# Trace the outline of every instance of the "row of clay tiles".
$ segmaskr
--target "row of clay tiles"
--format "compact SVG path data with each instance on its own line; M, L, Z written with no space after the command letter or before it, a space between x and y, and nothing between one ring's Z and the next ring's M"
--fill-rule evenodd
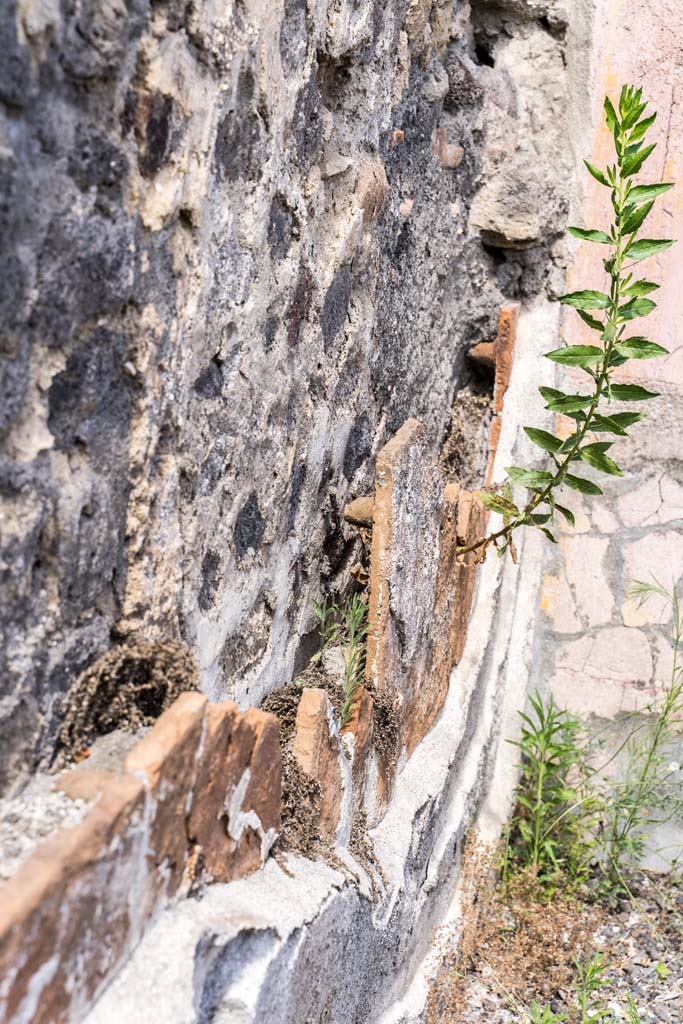
M182 694L128 754L119 773L77 769L60 776L57 785L71 796L94 801L82 822L47 839L0 889L0 1023L5 1024L64 1024L81 1020L110 979L125 962L158 912L197 880L226 882L247 875L262 866L279 831L281 800L281 753L277 718L256 708L241 713L233 703L212 704L198 692ZM482 505L453 483L445 485L418 422L409 420L378 455L372 524L367 675L370 688L397 696L401 764L431 727L445 700L451 670L462 655L477 567L455 557L456 544L480 534L487 517ZM304 690L299 706L293 751L303 769L322 783L321 832L331 840L345 844L349 829L340 827L361 806L367 807L371 823L381 818L390 799L398 759L372 751L372 696L362 687L344 739L344 753L325 690ZM495 415L491 431L490 468L498 440L503 397L509 377L516 315L515 307L502 310L498 338L485 355L495 362Z

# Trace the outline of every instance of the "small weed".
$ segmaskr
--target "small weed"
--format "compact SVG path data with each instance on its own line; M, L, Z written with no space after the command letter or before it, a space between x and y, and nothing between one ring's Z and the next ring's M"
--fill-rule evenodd
M600 997L600 991L608 984L605 975L608 967L602 955L597 953L583 965L577 959L575 963L576 970L575 985L577 1008L581 1015L580 1024L600 1024L607 1017L609 1012Z
M594 809L594 801L589 794L581 792L588 770L584 751L579 741L581 726L579 720L558 709L552 698L545 705L537 692L530 700L532 714L520 713L523 723L521 740L511 742L522 751L521 774L516 811L511 822L504 873L507 877L510 864L533 870L539 882L548 884L563 875L574 883L583 880L587 874L591 848L586 838L586 818Z
M543 1008L535 1001L531 1004L529 1020L531 1024L561 1024L567 1020L566 1016L556 1014L547 1003Z
M627 998L627 1002L626 1011L628 1024L643 1024L642 1020L636 1005L630 994Z
M341 714L341 726L344 727L350 720L358 690L364 679L366 657L367 619L367 603L361 595L356 594L341 604L332 604L326 600L321 603L313 602L314 611L318 619L321 644L320 650L311 661L316 662L321 659L324 651L332 647L341 647L344 652L344 669L342 684L344 698Z
M631 596L641 602L655 595L666 601L673 613L673 662L671 678L663 690L658 708L650 707L648 717L634 715L634 723L616 751L598 767L594 767L596 754L606 741L583 736L579 720L558 709L551 698L545 705L537 692L530 700L530 714L522 713L522 739L512 742L522 751L521 774L515 811L510 823L503 865L503 878L507 880L512 869L531 869L548 892L559 885L570 889L599 873L598 893L612 900L629 892L627 874L645 858L653 825L664 823L683 813L678 777L681 765L670 761L669 751L683 724L683 612L675 586L670 592L659 584L638 582L632 586ZM618 758L619 772L616 780L608 769Z
M665 981L668 976L670 975L671 971L662 961L658 961L655 969L657 976L660 981Z
M665 823L683 810L678 784L673 782L679 771L679 764L670 762L667 752L680 729L683 718L683 666L681 659L683 644L683 613L676 587L669 591L656 582L648 583L638 581L632 585L629 596L639 604L654 596L662 598L671 609L673 617L673 662L670 680L663 690L661 703L653 721L642 720L634 726L623 745L625 767L620 779L606 783L601 777L601 769L596 774L597 787L604 791L603 832L605 886L612 892L629 892L624 873L628 865L638 864L647 853L647 841L653 825Z

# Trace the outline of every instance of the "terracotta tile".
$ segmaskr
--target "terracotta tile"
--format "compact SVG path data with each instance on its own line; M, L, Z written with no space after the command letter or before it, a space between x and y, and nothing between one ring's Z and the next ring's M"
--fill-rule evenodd
M96 996L112 970L140 936L142 925L138 895L140 857L145 847L145 793L141 781L127 774L112 780L81 824L64 830L40 846L12 880L0 888L0 1020L5 1024L21 1019L48 1024L78 1017ZM34 1008L29 1017L22 1017L29 1005Z
M159 718L149 733L133 749L126 758L125 769L143 781L149 798L150 833L147 870L150 888L146 897L146 913L150 914L163 893L169 897L179 888L189 851L185 822L190 795L193 791L198 769L197 759L202 738L207 699L198 692L183 693ZM163 871L156 871L156 867L163 867Z
M504 397L509 385L512 367L519 309L519 305L515 303L502 307L499 316L498 333L496 341L496 364L494 394L494 414L502 413Z
M334 840L340 822L342 799L342 779L339 759L342 755L339 738L331 728L332 710L327 693L322 689L304 689L298 708L292 750L302 770L320 783L322 794L319 823L321 836L330 842Z

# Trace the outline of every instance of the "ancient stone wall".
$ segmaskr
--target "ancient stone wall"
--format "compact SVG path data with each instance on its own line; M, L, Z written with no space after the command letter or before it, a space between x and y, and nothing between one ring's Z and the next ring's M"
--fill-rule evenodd
M48 840L22 852L0 889L0 1016L15 1024L60 1021L332 1021L336 1024L419 1019L403 1001L436 925L450 912L466 833L488 788L507 800L515 776L499 771L499 756L529 675L542 546L533 533L520 541L521 567L492 558L481 568L455 559L455 545L480 528L484 514L469 492L530 451L519 431L543 374L538 355L554 344L559 318L547 300L562 287L573 156L566 143L578 33L558 0L299 0L18 2L3 15L4 46L11 59L0 80L3 186L2 484L3 686L0 786L14 792L55 758L81 762L58 782L41 772L5 809L31 814L44 798L57 816ZM365 680L345 724L327 691L302 673L319 641L310 601L347 592L351 576L368 585L370 629ZM287 844L287 820L298 811L291 772L300 772L318 845L304 850ZM373 499L361 530L343 512L355 498ZM279 721L256 707L269 694Z
M492 5L455 0L185 2L12 0L4 6L0 113L3 264L0 398L2 535L2 671L0 787L13 788L54 751L61 699L86 667L116 642L185 642L199 664L199 687L211 697L253 704L305 662L310 651L311 597L343 588L357 556L355 534L342 522L343 505L371 487L374 454L410 415L420 419L435 450L445 437L454 396L469 380L463 354L470 344L492 338L503 297L529 297L543 289L567 203L561 182L564 18L553 3Z

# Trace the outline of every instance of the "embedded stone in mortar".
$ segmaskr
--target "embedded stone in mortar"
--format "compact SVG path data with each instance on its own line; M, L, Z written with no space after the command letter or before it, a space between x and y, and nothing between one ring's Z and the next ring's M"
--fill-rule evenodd
M366 675L373 687L396 698L399 706L399 750L406 750L406 737L410 733L413 746L418 731L413 724L421 702L431 700L427 673L432 641L432 618L436 589L443 480L426 441L424 427L417 420L408 420L377 457L370 576L370 600ZM386 756L381 756L376 766L375 814L381 814L388 801L396 764Z
M322 689L304 689L297 712L296 727L292 750L302 770L312 778L319 782L321 789L319 828L321 836L325 841L332 843L336 841L343 816L344 781L341 760L344 756L341 745L332 707L326 691Z

